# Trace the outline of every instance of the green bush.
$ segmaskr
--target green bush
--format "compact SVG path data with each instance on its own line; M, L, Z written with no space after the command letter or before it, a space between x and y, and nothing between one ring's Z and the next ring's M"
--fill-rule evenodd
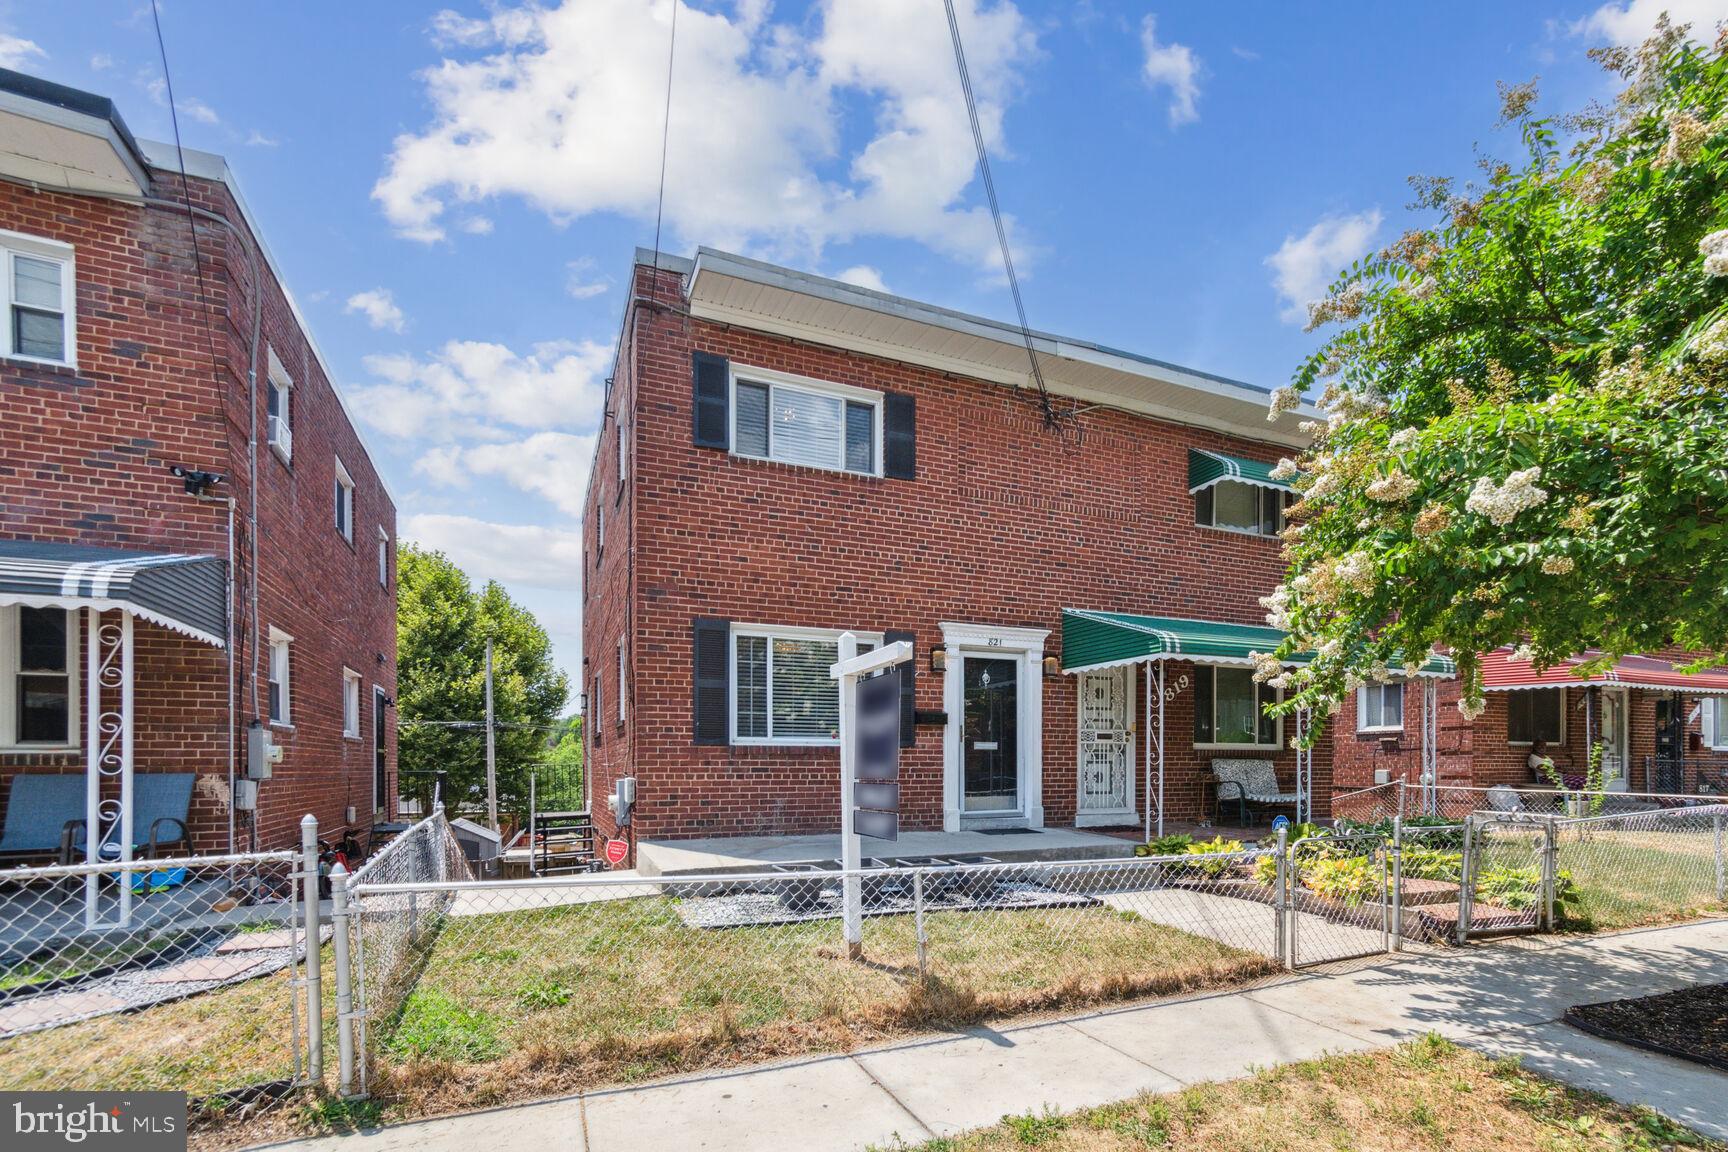
M1154 838L1149 842L1135 846L1135 855L1142 857L1175 856L1187 854L1193 841L1193 836L1186 834L1172 834Z
M1205 841L1196 841L1189 844L1186 851L1191 855L1207 855L1237 853L1243 852L1244 844L1239 840L1227 840L1221 835ZM1196 865L1205 875L1213 877L1219 876L1233 866L1234 861L1218 859L1200 862Z
M1479 903L1491 904L1516 911L1525 911L1535 906L1541 898L1541 870L1535 867L1497 866L1481 870L1475 879L1474 900ZM1578 899L1578 890L1569 872L1563 870L1556 874L1555 897L1557 907Z
M1339 856L1303 862L1302 883L1319 895L1354 907L1370 899L1381 899L1389 886L1389 878L1384 878L1380 864L1369 856Z
M1424 844L1420 845L1406 845L1402 852L1402 874L1405 878L1451 882L1456 883L1461 878L1462 860L1462 851L1448 851Z

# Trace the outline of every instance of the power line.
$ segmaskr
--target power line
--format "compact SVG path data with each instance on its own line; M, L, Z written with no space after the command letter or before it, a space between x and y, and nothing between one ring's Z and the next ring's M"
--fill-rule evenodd
M1000 248L1004 266L1028 356L1032 374L1037 386L1046 427L1055 428L1058 424L1036 354L994 184L965 56L953 0L944 0L957 66L976 150L978 163Z
M675 57L677 15L681 0L673 0L671 14L665 93L662 145L654 240L654 285L651 293L657 295L659 282L661 234L662 224L669 138L670 115Z

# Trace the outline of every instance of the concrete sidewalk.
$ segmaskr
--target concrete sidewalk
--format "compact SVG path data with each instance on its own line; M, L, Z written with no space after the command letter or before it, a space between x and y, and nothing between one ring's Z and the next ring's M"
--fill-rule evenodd
M471 1152L475 1148L530 1143L540 1152L665 1152L669 1149L721 1152L841 1152L901 1138L909 1142L956 1133L1047 1106L1064 1111L1244 1074L1257 1067L1392 1044L1433 1030L1483 1052L1521 1056L1527 1067L1632 1104L1647 1105L1706 1134L1728 1140L1728 1074L1602 1041L1557 1022L1569 1005L1649 994L1694 983L1728 981L1728 920L1587 939L1519 940L1299 977L1260 989L1095 1013L997 1030L978 1028L855 1053L695 1077L283 1145L301 1152Z

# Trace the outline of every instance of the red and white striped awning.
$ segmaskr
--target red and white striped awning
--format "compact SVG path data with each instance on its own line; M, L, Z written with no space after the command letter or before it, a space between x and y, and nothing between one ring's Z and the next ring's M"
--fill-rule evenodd
M1483 688L1487 691L1504 691L1597 685L1630 687L1689 694L1728 695L1728 669L1711 669L1691 674L1681 671L1668 661L1640 655L1623 657L1611 667L1588 676L1577 675L1576 669L1596 653L1587 653L1547 668L1537 669L1530 662L1514 658L1511 648L1501 648L1483 655L1481 662Z

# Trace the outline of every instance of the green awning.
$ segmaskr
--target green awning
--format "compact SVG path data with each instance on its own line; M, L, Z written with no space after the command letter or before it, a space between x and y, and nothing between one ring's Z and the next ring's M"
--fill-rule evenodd
M1285 638L1286 632L1268 626L1071 609L1063 609L1062 669L1071 672L1115 667L1156 660L1181 659L1203 664L1252 665L1251 653L1273 653ZM1456 673L1453 660L1433 654L1421 667L1419 675L1449 678ZM1285 664L1296 665L1308 663L1312 654L1299 653Z
M1291 483L1273 478L1272 473L1275 465L1205 450L1190 448L1188 474L1190 493L1210 487L1221 481L1230 480L1283 491L1295 491Z

